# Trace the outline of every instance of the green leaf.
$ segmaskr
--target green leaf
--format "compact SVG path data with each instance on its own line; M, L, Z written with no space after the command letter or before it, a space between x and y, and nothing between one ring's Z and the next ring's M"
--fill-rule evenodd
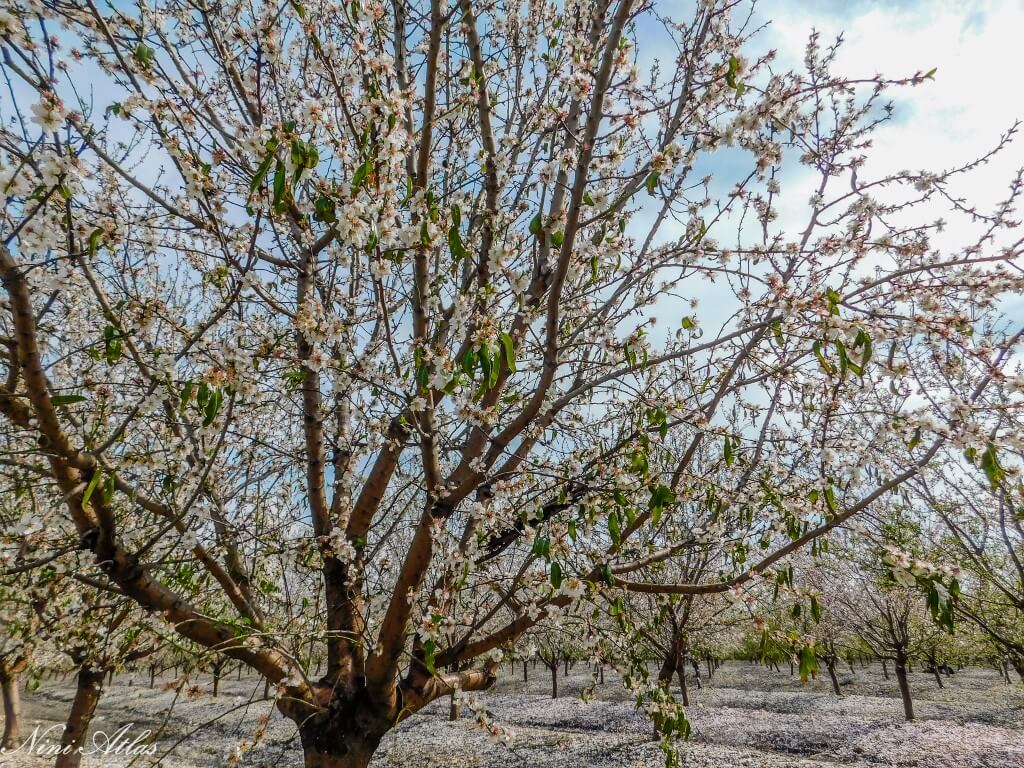
M88 244L90 257L95 257L102 238L104 234L104 230L101 228L96 228L91 233L88 240Z
M726 79L727 85L737 91L738 96L742 94L746 87L737 80L737 76L739 68L739 60L734 56L729 59L726 75Z
M815 341L812 348L814 353L823 369L831 375L835 373L835 368L827 360L824 356L821 343L820 341Z
M354 174L352 181L352 193L355 194L368 177L372 169L372 163L370 159L366 159L359 167Z
M143 42L139 42L134 52L134 57L143 68L148 70L152 64L155 57L155 50Z
M221 406L222 398L222 392L219 388L212 391L205 405L204 412L203 426L208 426L213 423Z
M314 220L323 223L331 224L337 222L336 207L334 200L322 194L315 202Z
M908 444L908 450L913 450L921 443L922 437L922 432L921 427L916 427L911 439Z
M801 681L806 683L811 675L817 673L819 669L819 665L817 660L815 651L813 646L806 646L800 651L799 662L799 673Z
M724 443L724 449L723 453L725 462L727 466L732 466L735 461L735 452L730 437L726 435Z
M560 588L562 581L562 569L558 562L552 561L550 569L550 579L552 585L556 590Z
M993 489L997 489L1006 475L1005 469L1000 465L994 443L989 442L981 457L981 467L988 479Z
M51 402L54 406L64 406L80 402L86 401L87 397L80 395L55 395L50 398Z
M537 213L530 222L529 227L530 233L539 237L543 230L543 222L541 213Z
M462 241L460 233L457 225L453 224L448 233L448 242L453 261L460 261L468 256L467 252Z
M682 319L681 323L681 327L685 330L692 330L696 328L696 322L691 316L687 316Z
M820 623L822 616L822 610L820 604L815 595L811 595L810 600L810 610L812 619L816 623Z
M435 661L436 655L436 644L434 640L429 639L423 642L424 660L424 664L431 675L436 673Z
M262 184L268 173L271 165L275 159L274 151L270 151L257 168L250 185L250 193L254 193Z
M660 178L660 173L656 171L652 171L645 180L645 186L649 194L654 195L656 187Z
M113 325L109 324L104 328L104 358L109 365L115 365L122 355L122 343L119 334Z
M273 181L273 195L272 202L275 212L280 212L284 210L285 206L285 195L286 173L284 164L277 159Z
M471 378L472 378L476 369L478 361L478 356L476 351L470 348L461 359L461 366L464 372Z
M614 545L617 546L621 543L621 524L617 510L612 510L608 519L608 531Z
M506 363L510 372L514 373L516 372L514 343L512 337L506 332L502 332L500 336L504 353Z
M659 525L663 510L676 499L675 494L666 486L659 484L652 489L649 505L652 515L652 525Z
M98 469L94 471L94 472L82 496L82 506L87 505L92 495L102 478L102 471Z

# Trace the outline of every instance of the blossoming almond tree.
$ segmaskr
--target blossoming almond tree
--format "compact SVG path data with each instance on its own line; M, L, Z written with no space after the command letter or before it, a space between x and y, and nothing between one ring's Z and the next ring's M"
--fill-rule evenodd
M874 130L888 119L884 89L925 83L933 73L849 81L830 72L835 50L811 38L802 74L778 69L772 53L750 54L750 7L731 0L701 2L682 13L641 0L459 2L98 3L93 0L32 0L0 15L3 73L10 85L0 137L0 185L5 201L0 257L5 471L48 500L42 526L74 526L80 575L134 599L192 644L242 661L277 685L279 709L298 724L307 766L365 766L387 730L439 697L489 687L503 647L586 601L612 611L632 594L733 594L785 572L785 562L910 478L985 404L985 387L1012 355L1006 337L978 346L971 338L973 310L1020 286L1017 245L1005 237L1020 184L992 214L968 208L953 187L973 163L937 172L871 176L864 160ZM898 401L884 394L914 374L921 337L941 337L970 380L968 394L936 392L953 426L894 459L881 449L902 438ZM940 203L985 225L967 249L938 252L930 239L942 227L915 211ZM656 578L659 565L709 541L728 553L696 584ZM785 161L816 181L801 224L791 231L778 225ZM713 174L716 152L732 161Z

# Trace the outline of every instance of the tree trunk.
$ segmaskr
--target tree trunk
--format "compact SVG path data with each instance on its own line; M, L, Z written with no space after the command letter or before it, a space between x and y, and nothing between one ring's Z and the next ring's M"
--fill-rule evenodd
M558 668L559 666L556 660L550 667L552 681L552 692L551 699L558 699Z
M932 667L933 675L938 685L939 689L944 689L944 684L941 677L941 674L937 665L933 664Z
M81 748L86 744L89 727L102 692L102 688L106 670L90 668L87 664L83 664L78 670L76 691L61 740L62 753L56 757L55 768L78 768L81 761Z
M902 699L905 717L906 721L913 721L915 718L910 688L907 675L907 658L902 654L898 654L895 660L895 672L898 682Z
M603 685L605 682L604 666L602 663L599 668L599 683Z
M1018 657L1014 657L1011 661L1011 663L1021 679L1021 682L1024 683L1024 660Z
M528 682L528 670L529 668L526 660L525 659L522 661L523 669L523 680L524 684Z
M2 689L2 695L4 710L4 729L2 739L0 739L0 747L7 749L14 749L17 744L21 721L21 708L17 673L3 671L0 675L0 689Z
M155 664L150 665L150 684L149 686L151 689L155 687L156 668Z
M212 695L215 699L218 696L222 670L223 666L223 662L218 662L213 665L213 690Z
M887 660L882 658L882 666L883 676L885 680L889 680L890 678L887 665Z
M836 696L842 696L842 694L836 671L837 659L831 658L826 660L826 664L832 684L833 689Z
M459 720L461 708L460 703L453 692L450 697L449 718L450 721L455 721Z

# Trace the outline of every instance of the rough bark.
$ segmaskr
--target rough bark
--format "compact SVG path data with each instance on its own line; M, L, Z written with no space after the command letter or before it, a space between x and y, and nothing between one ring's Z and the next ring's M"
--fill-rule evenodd
M19 681L17 673L6 671L0 671L0 688L2 695L4 710L4 729L2 739L0 739L0 747L7 749L13 749L17 744L21 722L21 710L19 690Z
M899 686L906 720L912 722L915 718L913 704L907 673L907 660L904 655L898 654L895 660L895 672Z
M103 681L106 671L101 668L97 669L90 668L87 664L83 664L78 670L76 691L61 740L62 752L56 759L55 768L78 768L82 757L80 749L87 741L88 730L102 692Z

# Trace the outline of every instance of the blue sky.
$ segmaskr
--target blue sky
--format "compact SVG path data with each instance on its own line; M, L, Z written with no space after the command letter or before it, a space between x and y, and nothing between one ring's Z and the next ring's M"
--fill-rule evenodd
M933 80L914 88L891 89L887 95L896 108L892 120L878 130L861 178L878 177L905 169L937 171L963 164L988 152L1017 119L1024 119L1024 86L1019 85L1019 36L1024 27L1024 0L760 0L756 20L768 26L752 40L745 53L748 58L773 48L778 52L777 69L801 69L806 43L813 30L820 31L823 46L842 33L845 40L833 71L840 76L869 77L880 73L895 79L938 68ZM1024 166L1024 131L1012 145L992 162L957 180L952 192L986 211L1006 197L1015 172ZM801 230L806 223L807 201L817 180L809 171L786 163L779 226L789 232ZM934 245L953 252L968 244L977 230L963 217L950 216L948 204L938 204L915 211L918 222L943 218L950 224ZM707 327L717 327L735 307L724 287L707 286L699 314ZM720 177L718 189L727 188L750 163L743 158L738 169L736 153L718 152L706 161L708 169ZM663 326L673 331L688 308L672 306L669 301L658 306ZM1004 301L1004 309L1015 322L1024 322L1024 297L1014 296Z

